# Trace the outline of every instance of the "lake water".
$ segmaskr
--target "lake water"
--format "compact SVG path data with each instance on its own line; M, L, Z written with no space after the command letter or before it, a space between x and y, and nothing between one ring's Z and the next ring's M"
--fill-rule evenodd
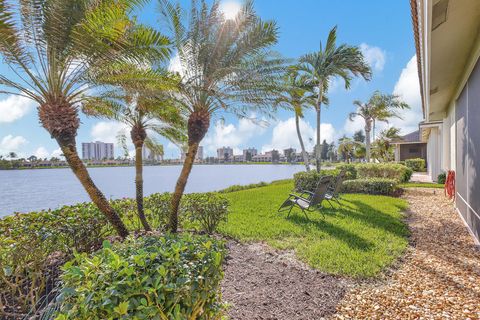
M16 212L26 212L57 207L91 200L69 168L63 169L8 170L0 170L0 217ZM291 178L293 174L304 169L302 165L194 165L186 187L186 192L202 192L219 190L232 185L243 185L252 183L265 182L281 179ZM135 176L134 167L107 167L103 168L88 168L94 181L107 198L134 197L135 189L134 182ZM144 171L144 191L145 195L158 192L174 191L173 190L182 166L145 166Z

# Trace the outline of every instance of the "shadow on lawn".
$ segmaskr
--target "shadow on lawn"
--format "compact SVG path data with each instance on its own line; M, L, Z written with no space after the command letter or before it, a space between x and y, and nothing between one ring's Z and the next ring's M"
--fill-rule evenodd
M381 228L397 236L404 237L408 235L408 229L403 221L374 208L372 206L368 205L361 201L357 200L352 200L342 199L343 206L341 207L336 206L334 211L338 212L350 218L362 221L372 227L377 228ZM404 212L405 208L396 206L394 207ZM353 204L353 207L346 204L345 203Z
M287 219L292 222L300 225L307 226L312 225L316 227L317 229L326 233L332 237L336 238L342 241L352 248L364 251L368 251L372 248L372 244L361 237L353 233L335 225L325 220L313 220L306 217L305 216L292 211L292 213ZM322 214L319 212L313 212L309 214Z

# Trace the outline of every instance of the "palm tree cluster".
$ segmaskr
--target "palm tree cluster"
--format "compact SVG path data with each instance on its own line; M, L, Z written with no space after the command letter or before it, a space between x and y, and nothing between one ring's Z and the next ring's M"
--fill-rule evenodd
M209 129L212 119L224 112L229 112L241 118L248 117L253 113L270 118L279 107L294 111L297 133L307 171L310 163L300 131L300 121L307 107L316 111L316 169L320 171L321 145L320 126L322 105L328 105L328 91L334 78L342 78L348 90L353 77L371 78L371 70L358 47L345 44L337 45L336 26L331 30L324 45L320 43L319 51L303 55L296 63L290 63L271 50L278 40L278 28L275 21L264 21L256 14L252 0L246 0L233 18L223 13L217 0L209 5L206 0L192 1L189 10L170 0L158 0L162 23L167 29L160 31L140 23L134 17L134 13L147 1L137 0L0 0L0 54L14 75L13 79L0 74L0 94L13 94L26 97L36 102L39 122L57 143L70 167L92 200L105 215L121 237L129 235L126 226L91 178L77 151L76 136L81 123L80 114L115 120L124 125L135 148L136 196L138 216L145 230L151 230L143 210L143 188L142 149L145 145L159 153L163 151L154 138L161 136L177 144L186 150L186 157L172 196L168 230L176 233L178 226L178 210L200 143ZM392 110L398 106L391 102L397 98L377 94L364 106L367 110L372 105L385 105L372 116L365 114L369 122L382 121L395 115ZM331 157L334 150L333 143L322 153ZM127 132L120 132L119 139L124 144L127 140ZM366 128L367 142L370 138L370 127ZM172 61L178 61L174 69L168 64ZM371 155L368 141L367 158ZM363 108L355 114L363 116Z

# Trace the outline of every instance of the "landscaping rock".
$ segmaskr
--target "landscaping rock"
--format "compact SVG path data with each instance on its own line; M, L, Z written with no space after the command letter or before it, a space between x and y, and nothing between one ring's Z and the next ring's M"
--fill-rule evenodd
M480 319L480 254L465 226L454 209L452 202L447 200L441 190L423 189L406 189L404 196L410 205L408 221L411 232L411 246L402 264L389 276L384 281L356 286L350 290L338 308L338 313L334 316L339 319Z

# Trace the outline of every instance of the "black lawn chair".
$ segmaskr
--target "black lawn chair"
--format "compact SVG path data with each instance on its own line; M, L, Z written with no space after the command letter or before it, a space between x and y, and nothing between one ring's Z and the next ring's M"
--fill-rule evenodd
M330 200L335 200L341 207L341 204L339 200L340 198L340 192L342 185L345 180L346 176L346 171L342 170L328 188L325 198L333 209L333 206Z
M282 212L288 210L287 218L290 214L292 209L296 206L301 209L307 218L308 219L306 212L311 212L317 209L322 209L321 203L324 200L332 181L332 176L322 176L314 192L308 191L302 191L300 195L292 193L289 196L283 203L278 210L278 212ZM324 215L323 211L321 215Z

